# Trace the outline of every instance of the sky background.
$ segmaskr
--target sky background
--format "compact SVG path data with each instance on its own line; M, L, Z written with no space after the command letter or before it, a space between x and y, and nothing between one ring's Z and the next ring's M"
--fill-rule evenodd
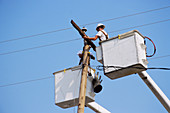
M168 6L170 5L170 0L104 0L88 0L84 1L80 0L6 0L0 0L0 42L46 32L69 28L69 29L48 34L31 37L19 40L5 42L0 44L0 105L0 113L77 113L77 107L67 109L63 109L55 105L54 98L54 77L52 73L60 70L78 65L79 59L76 53L83 48L83 41L77 31L73 28L69 21L72 19L79 25L83 25L109 19L136 13ZM146 85L137 74L135 74L115 80L111 80L101 73L103 80L102 84L104 88L100 93L96 95L96 102L104 107L112 113L167 113L166 110ZM159 56L170 55L170 39L169 35L170 29L170 21L139 27L123 30L122 29L155 22L170 19L170 8L160 10L156 11L114 20L101 22L106 25L106 31L109 32L109 36L111 37L136 29L142 34L151 38L155 43L157 48L157 52L155 56L149 59L148 67L170 67L170 57L163 57L159 58ZM158 70L147 70L149 74L170 100L170 71ZM19 50L45 45L80 38L80 40L38 48L26 51L17 52L9 54L3 54ZM87 35L93 37L96 33L95 29L97 25L97 23L84 26L88 28ZM41 79L41 78L51 77L50 78L37 81L14 85L4 86L6 85L31 80ZM147 45L148 49L148 53L152 53L153 49L151 43L148 41ZM91 109L85 107L85 113L94 113ZM91 64L96 65L101 65L96 61L92 61ZM98 40L94 42L98 46Z

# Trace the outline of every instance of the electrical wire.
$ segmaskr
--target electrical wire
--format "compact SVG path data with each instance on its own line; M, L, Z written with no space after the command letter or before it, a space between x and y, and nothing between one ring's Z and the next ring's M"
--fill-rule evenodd
M50 34L55 32L64 31L70 29L72 29L72 27L68 27L70 28L60 29L56 30L42 33L31 35L23 37L11 39L8 40L0 41L0 43L6 43L7 42L19 40L29 38L39 36L47 34Z
M69 42L79 40L81 40L81 38L75 38L75 39L63 41L50 44L38 46L36 47L28 48L20 50L13 51L4 53L0 53L0 57L2 55L5 55L19 52L26 51L39 48L46 47L54 45L56 45ZM170 19L166 19L166 20L159 21L151 23L145 24L140 25L126 28L113 31L107 33L117 32L129 29L141 27L155 24L164 22L169 21L170 21Z
M170 53L169 55L165 55L152 58L148 59L149 60L160 59L161 58L170 57Z
M139 25L135 26L122 29L116 30L109 32L107 33L110 33L122 31L134 28L138 28L141 27L155 24L164 22L169 21L170 21L170 19L165 19L167 20L163 20L150 23L146 24Z
M154 47L154 51L153 54L150 55L146 54L146 57L151 57L155 55L156 51L156 47L154 43L150 38L145 36L145 39L147 39L151 41Z
M145 68L148 69L155 69L166 70L170 70L170 68L160 68L153 67L149 68Z
M127 15L113 18L104 20L91 23L85 24L83 26L94 24L101 23L103 22L115 20L128 17L137 15L146 13L155 11L165 9L170 7L170 6L166 6L166 7L159 8L145 11L137 13Z
M123 16L121 16L117 17L104 20L95 22L82 25L79 26L85 26L99 23L108 21L115 20L128 17L142 14L146 13L160 10L165 9L170 7L170 6L164 6L166 7L156 8L158 9L153 9L141 12L127 15ZM11 39L2 41L0 41L0 45L2 43L6 43L7 42L19 40L29 38L43 35L57 32L62 31L68 30L74 28L72 27L68 27L70 28L65 28L52 31L50 31L42 33L31 35L18 38Z
M100 65L96 66L94 65L90 67L96 67L97 70L102 71L104 67L105 68L113 68L117 69L117 68L121 69L130 68L145 69L157 69L166 70L170 70L170 68L161 68L153 67L149 68L135 67L128 67L114 66L106 66ZM0 85L0 89L1 87L5 87L17 85L27 83L39 81L47 79L50 79L54 77L52 76L48 77L50 76L42 78L41 78L29 80L20 82L13 83L4 85Z
M67 43L73 41L80 40L80 38L76 38L76 39L69 40L58 42L45 45L43 45L35 47L23 49L9 52L4 53L0 53L0 55L5 55L9 54L16 53L24 51L33 50L34 49L41 48L49 46L58 45L58 44Z
M41 78L29 80L20 82L13 83L4 85L0 85L0 89L2 87L6 87L16 85L27 83L38 81L48 79L53 78L53 76L49 77L50 76L42 78Z
M166 70L170 70L170 68L165 68L163 67L164 68L160 67L156 68L158 67L153 67L147 68L135 66L133 67L128 67L114 66L107 66L100 65L96 66L96 69L101 71L102 70L104 69L113 68L117 70L118 69L125 69L130 68L143 69L147 70L150 69L155 69Z

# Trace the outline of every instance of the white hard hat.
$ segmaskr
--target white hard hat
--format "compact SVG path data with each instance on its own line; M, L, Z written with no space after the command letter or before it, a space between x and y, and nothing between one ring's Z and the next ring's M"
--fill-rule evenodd
M104 30L105 26L105 25L101 23L99 23L96 28L97 31L98 27L103 27Z
M83 26L82 31L86 32L87 30L88 29L84 27Z

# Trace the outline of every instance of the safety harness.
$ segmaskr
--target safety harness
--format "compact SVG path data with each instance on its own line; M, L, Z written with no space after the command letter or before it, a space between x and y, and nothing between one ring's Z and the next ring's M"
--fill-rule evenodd
M106 35L107 34L103 31L101 31L105 36L107 41L108 38L108 34ZM98 39L101 41L102 41L100 38Z

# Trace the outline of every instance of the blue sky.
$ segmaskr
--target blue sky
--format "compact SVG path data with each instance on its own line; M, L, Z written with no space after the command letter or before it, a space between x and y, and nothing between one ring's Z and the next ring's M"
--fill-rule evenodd
M76 53L83 48L83 40L78 40L67 43L59 44L20 52L3 55L0 55L0 86L8 84L48 77L53 77L51 78L38 81L15 85L4 87L0 87L0 112L3 113L77 113L77 107L66 109L60 108L54 104L54 78L52 73L66 68L76 66L79 60ZM56 30L68 28L72 27L69 20L73 19L80 25L91 23L136 13L153 9L169 6L170 2L169 0L128 0L129 1L121 0L108 0L104 1L100 0L88 0L84 1L76 0L61 0L63 1L55 0L0 0L0 41L8 40ZM96 95L96 102L103 106L113 113L165 113L167 112L158 100L140 78L137 74L132 75L115 80L111 80L105 76L100 72L102 75L104 88L101 93ZM150 37L155 43L157 48L157 52L153 59L149 59L149 67L170 67L170 57L156 58L160 56L170 55L170 40L169 36L170 26L170 21L155 24L146 26L119 31L118 30L139 25L170 19L170 8L156 11L134 16L132 16L115 20L102 22L106 27L106 32L117 31L109 34L111 37L136 29L144 35ZM77 38L81 38L75 29L72 28L67 30L23 39L4 43L0 43L0 54L8 52L60 42ZM169 83L170 75L170 71L156 70L147 70L149 74L170 100L170 81ZM88 28L87 35L92 36L96 34L95 28L98 23L85 26ZM148 53L152 53L152 46L148 41ZM85 108L85 113L94 113L89 108ZM98 61L92 61L92 65L99 65ZM98 46L98 40L94 42Z

